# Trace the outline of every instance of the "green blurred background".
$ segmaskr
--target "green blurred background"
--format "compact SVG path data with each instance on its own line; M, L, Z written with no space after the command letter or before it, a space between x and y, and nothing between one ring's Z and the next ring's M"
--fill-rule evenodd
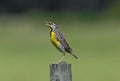
M73 81L120 81L120 0L1 0L0 3L0 81L50 81L49 64L54 63L61 57L61 53L54 48L50 42L49 37L49 28L44 24L48 21L53 21L57 23L61 31L65 37L76 54L79 58L78 60L74 59L71 55L67 54L64 60L68 63L72 64L72 77Z

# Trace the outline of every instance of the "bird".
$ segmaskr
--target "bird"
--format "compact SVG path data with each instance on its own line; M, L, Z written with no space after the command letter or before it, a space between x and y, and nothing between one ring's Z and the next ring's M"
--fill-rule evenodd
M62 62L66 54L66 52L70 54L76 58L77 60L78 58L73 52L66 40L62 34L59 30L57 24L54 22L49 22L46 24L50 29L50 39L53 45L61 52L62 52L62 56L61 59L56 63L58 63Z

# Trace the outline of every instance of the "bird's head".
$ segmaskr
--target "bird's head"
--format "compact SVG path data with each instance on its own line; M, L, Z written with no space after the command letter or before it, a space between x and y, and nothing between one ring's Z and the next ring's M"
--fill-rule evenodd
M53 22L48 22L46 25L53 29L57 28L57 25Z

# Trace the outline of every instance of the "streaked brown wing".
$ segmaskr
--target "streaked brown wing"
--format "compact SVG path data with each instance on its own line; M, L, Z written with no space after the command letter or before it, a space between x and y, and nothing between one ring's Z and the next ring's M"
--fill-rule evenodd
M58 41L62 44L67 52L71 53L72 50L67 42L60 31L57 29L55 31L56 35L57 36L55 36Z

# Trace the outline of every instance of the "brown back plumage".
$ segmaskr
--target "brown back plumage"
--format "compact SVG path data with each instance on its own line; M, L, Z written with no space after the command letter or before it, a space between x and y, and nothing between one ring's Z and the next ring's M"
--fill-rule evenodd
M77 59L77 56L74 54L73 54L72 50L66 40L63 36L61 32L57 29L56 29L53 31L57 34L55 36L58 41L62 44L65 49L65 51L71 54Z

